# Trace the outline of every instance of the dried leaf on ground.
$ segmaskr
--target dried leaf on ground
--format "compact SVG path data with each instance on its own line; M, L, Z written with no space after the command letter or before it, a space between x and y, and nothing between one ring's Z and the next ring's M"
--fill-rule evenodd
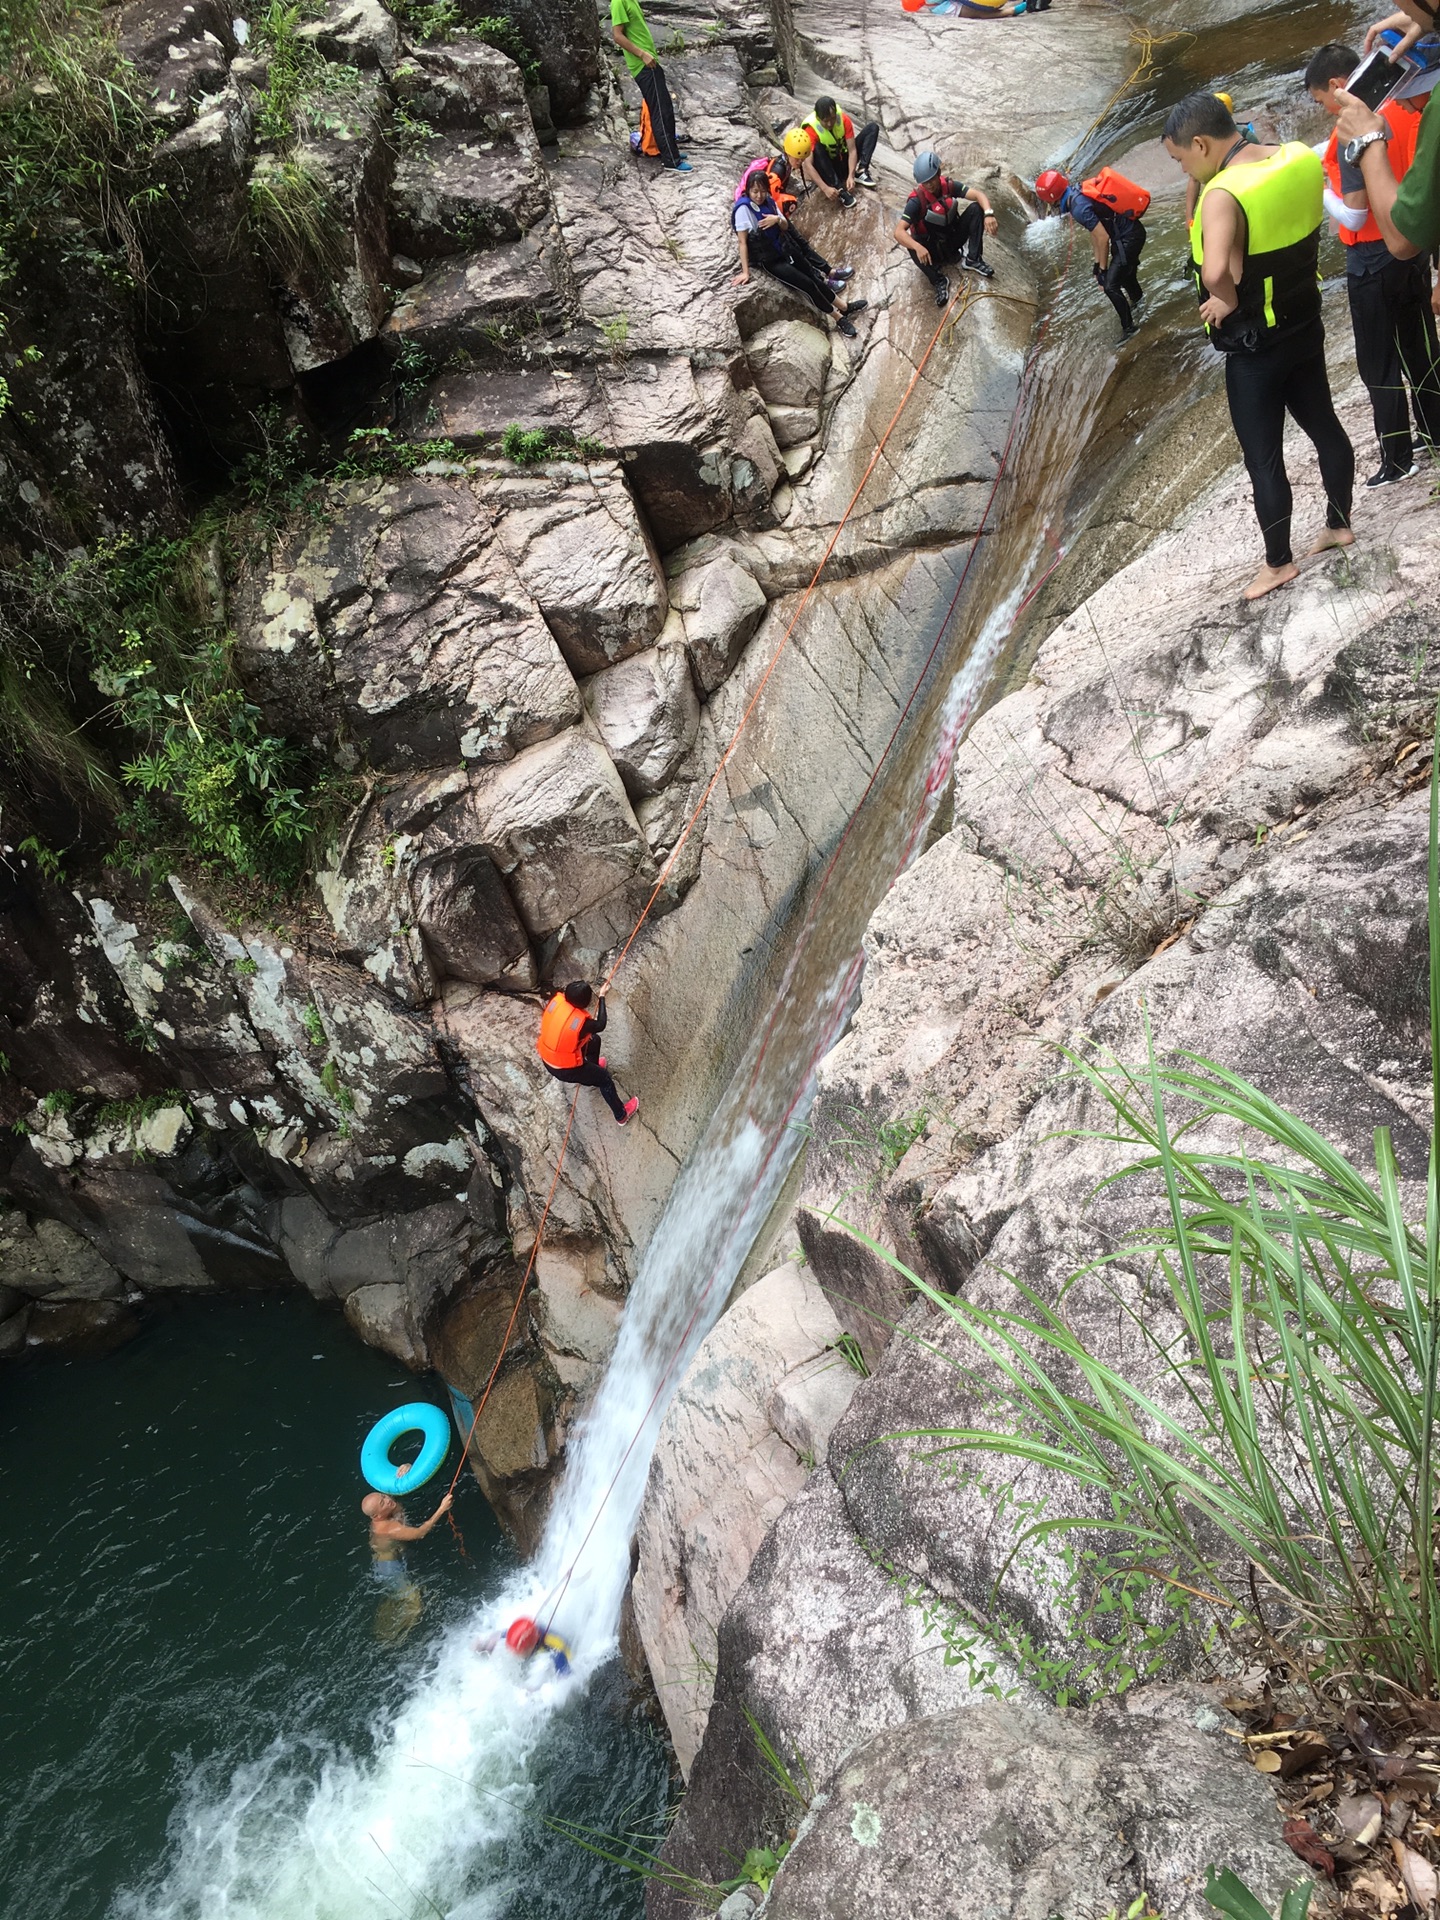
M1338 1800L1333 1811L1347 1840L1363 1847L1369 1846L1379 1837L1384 1817L1384 1809L1378 1797L1372 1794L1359 1794Z
M1406 1904L1408 1894L1387 1874L1372 1867L1355 1875L1350 1883L1349 1891L1352 1901L1373 1907L1384 1916L1393 1913Z
M1335 1873L1335 1859L1308 1821L1298 1816L1284 1822L1282 1837L1295 1853L1308 1864L1332 1878Z
M1437 1899L1440 1895L1440 1879L1431 1863L1421 1854L1398 1839L1392 1839L1391 1845L1407 1891L1413 1903L1423 1913L1433 1912Z

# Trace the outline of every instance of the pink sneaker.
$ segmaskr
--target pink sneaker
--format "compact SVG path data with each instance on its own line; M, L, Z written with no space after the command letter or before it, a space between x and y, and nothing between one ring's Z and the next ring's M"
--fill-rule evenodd
M623 1125L638 1112L639 1104L638 1097L633 1097L625 1103L624 1118L617 1123Z
M604 1069L607 1067L608 1063L606 1058L602 1056L598 1059L597 1064L600 1069Z

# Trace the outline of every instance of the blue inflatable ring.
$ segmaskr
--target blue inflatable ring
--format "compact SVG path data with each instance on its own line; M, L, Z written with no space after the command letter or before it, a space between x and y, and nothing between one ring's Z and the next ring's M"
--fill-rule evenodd
M417 1402L405 1405L382 1417L368 1433L361 1450L360 1465L363 1477L374 1490L397 1497L423 1486L438 1471L447 1456L450 1440L450 1423L446 1415L434 1404ZM419 1456L404 1474L390 1460L390 1450L403 1434L416 1431L423 1435L423 1445Z

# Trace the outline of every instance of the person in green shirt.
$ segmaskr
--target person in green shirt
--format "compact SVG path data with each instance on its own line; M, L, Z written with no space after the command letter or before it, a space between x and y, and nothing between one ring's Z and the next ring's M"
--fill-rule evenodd
M651 126L663 166L680 171L692 171L689 161L679 152L673 104L663 69L657 59L653 35L637 0L609 0L613 39L621 49L628 67L646 105Z
M1335 126L1345 162L1361 167L1370 210L1393 257L1408 260L1440 248L1440 90L1432 91L1421 121L1413 161L1403 180L1397 181L1386 150L1391 131L1384 120L1353 95L1337 89L1342 108ZM1425 0L1401 0L1402 12L1370 29L1365 44L1368 52L1376 34L1385 26L1403 26L1405 34L1398 51L1438 24L1436 9ZM1434 292L1431 303L1440 311L1440 292Z

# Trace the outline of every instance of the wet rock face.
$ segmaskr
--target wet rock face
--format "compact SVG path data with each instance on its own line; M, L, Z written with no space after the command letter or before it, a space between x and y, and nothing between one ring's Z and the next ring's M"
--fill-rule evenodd
M710 1710L716 1628L773 1520L802 1489L859 1379L834 1349L841 1331L822 1294L799 1267L789 1263L758 1281L727 1311L701 1346L664 1414L640 1521L632 1596L634 1619L682 1772L689 1774Z
M773 1885L764 1911L776 1920L862 1920L877 1915L911 1916L913 1920L976 1920L999 1912L1034 1920L1054 1914L1122 1909L1138 1896L1181 1920L1201 1920L1212 1911L1202 1897L1208 1870L1222 1858L1263 1901L1273 1906L1297 1880L1298 1863L1278 1835L1272 1790L1221 1735L1222 1712L1202 1706L1183 1719L1104 1709L1056 1714L1008 1701L989 1701L892 1729L860 1746L817 1801Z
M413 478L397 482L353 483L338 496L335 515L322 532L294 536L244 593L238 648L247 683L278 724L297 717L324 739L342 712L375 769L396 772L505 760L579 721L582 708L572 671L593 672L650 644L667 610L665 583L624 482L613 468L556 468L544 479L505 475Z

